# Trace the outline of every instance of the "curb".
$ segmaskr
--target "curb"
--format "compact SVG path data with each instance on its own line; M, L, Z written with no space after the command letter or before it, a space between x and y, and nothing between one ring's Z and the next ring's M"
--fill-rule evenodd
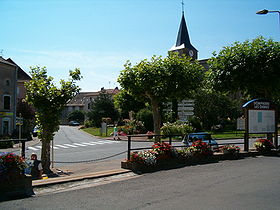
M100 172L90 173L68 177L64 177L52 178L44 180L36 180L32 181L32 187L35 188L45 187L57 184L63 184L65 183L79 181L87 179L94 179L106 177L123 174L131 172L131 170L123 169L119 169L115 170L103 171Z

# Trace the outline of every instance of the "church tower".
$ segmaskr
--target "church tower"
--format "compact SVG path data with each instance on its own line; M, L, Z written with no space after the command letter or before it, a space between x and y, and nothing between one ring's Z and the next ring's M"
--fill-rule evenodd
M191 57L196 60L198 57L198 52L195 47L191 44L189 36L185 19L184 15L184 11L183 7L184 3L182 1L182 17L178 33L177 38L176 44L168 51L171 52L177 52L181 55L183 54L187 56Z

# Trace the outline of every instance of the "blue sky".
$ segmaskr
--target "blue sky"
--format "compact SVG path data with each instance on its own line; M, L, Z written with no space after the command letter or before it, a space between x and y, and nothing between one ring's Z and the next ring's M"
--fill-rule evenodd
M110 88L118 87L117 78L127 59L135 63L155 55L166 56L168 51L175 43L181 18L181 0L0 0L0 14L1 22L0 49L4 58L11 58L28 73L30 71L29 67L38 65L47 67L49 75L54 77L56 81L60 79L67 79L68 70L79 67L84 78L77 84L85 91L98 91L101 87ZM256 11L265 8L269 10L280 10L280 0L185 0L185 15L191 42L199 52L199 59L208 58L212 56L213 51L220 51L223 47L231 44L236 41L242 42L248 39L253 39L260 35L280 42L280 26L278 14L256 15Z

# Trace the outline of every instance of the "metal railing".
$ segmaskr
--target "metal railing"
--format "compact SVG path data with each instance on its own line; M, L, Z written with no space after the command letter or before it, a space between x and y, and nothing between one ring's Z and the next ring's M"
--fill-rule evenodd
M171 138L176 137L181 137L181 141L185 138L186 138L187 135L155 135L143 134L139 134L137 135L127 135L128 139L127 152L127 160L130 160L130 155L131 151L139 150L152 149L152 147L143 147L131 148L132 137L133 138L138 137L163 137L169 139L167 140L162 140L162 142L164 142L168 141L169 144L172 145L172 142L177 140ZM235 142L231 141L234 139L230 138L223 138L219 139L215 139L218 144L219 147L219 145L236 144L244 144L244 142ZM178 146L172 146L175 147L188 147L188 145L180 145ZM221 141L230 141L232 142L220 143L218 142ZM244 133L240 133L243 135L244 135ZM210 139L210 143L211 145L211 141ZM244 137L245 136L241 137L244 138Z
M21 151L21 155L24 159L25 157L25 142L30 140L26 139L3 139L1 140L0 141L1 142L21 142L22 144Z

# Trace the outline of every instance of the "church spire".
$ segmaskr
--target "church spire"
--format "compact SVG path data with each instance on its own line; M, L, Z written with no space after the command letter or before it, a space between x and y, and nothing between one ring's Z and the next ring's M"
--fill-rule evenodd
M193 59L197 59L197 53L198 51L192 45L190 41L189 35L186 22L185 20L184 11L184 4L183 0L182 1L182 16L180 25L177 37L177 39L176 44L168 51L178 51L180 55L181 54L184 54L193 58Z

